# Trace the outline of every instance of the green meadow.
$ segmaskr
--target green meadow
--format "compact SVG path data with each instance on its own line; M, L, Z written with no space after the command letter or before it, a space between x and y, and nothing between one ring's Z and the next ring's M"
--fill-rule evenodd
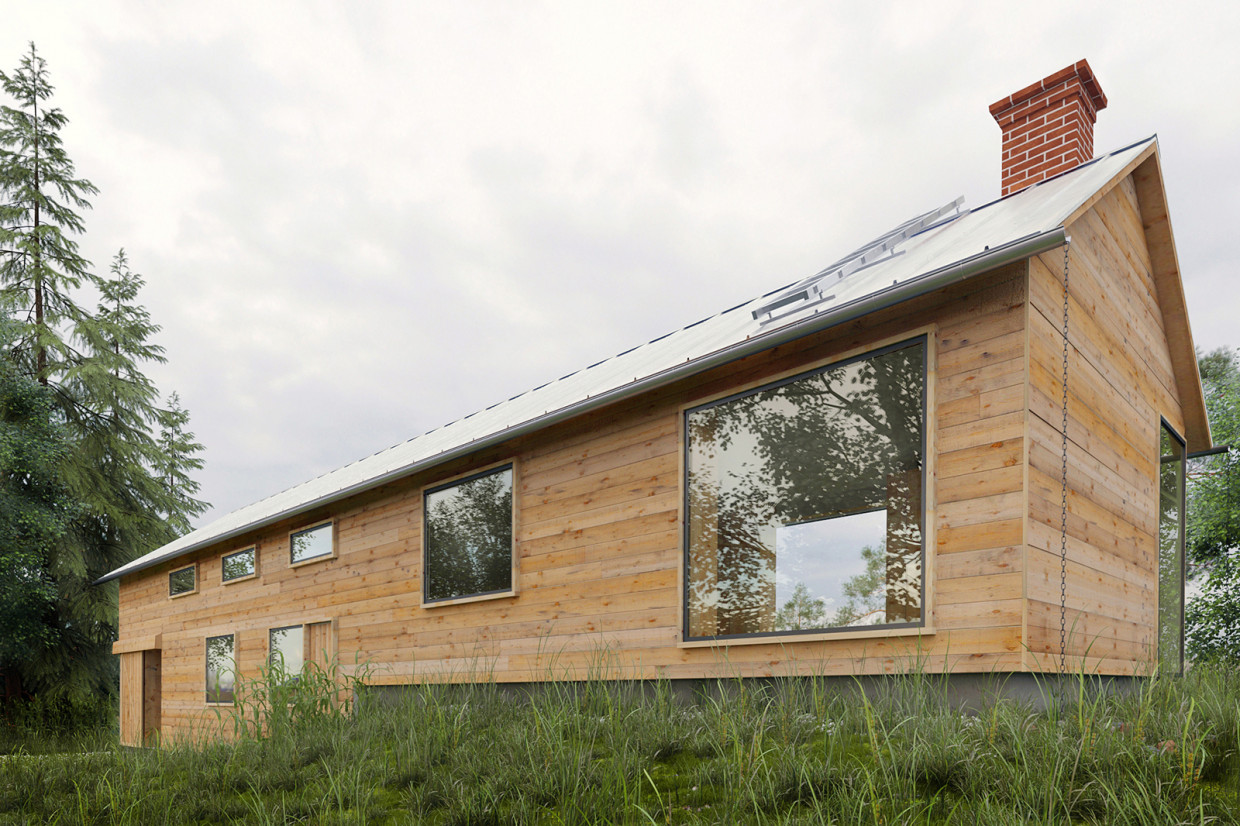
M996 696L966 711L952 704L941 678L915 673L894 677L868 692L838 681L722 682L692 697L675 694L668 685L603 682L557 683L520 694L489 683L464 686L429 685L383 696L363 691L350 703L331 673L310 672L295 683L266 679L241 685L235 710L204 720L203 736L157 749L121 749L113 728L56 734L34 714L4 728L0 762L0 824L740 824L1191 824L1240 822L1240 675L1228 668L1196 667L1184 678L1142 680L1128 693L1099 693L1088 678L1076 679L1064 696L1047 695L1044 709ZM224 726L226 739L205 736L212 726Z

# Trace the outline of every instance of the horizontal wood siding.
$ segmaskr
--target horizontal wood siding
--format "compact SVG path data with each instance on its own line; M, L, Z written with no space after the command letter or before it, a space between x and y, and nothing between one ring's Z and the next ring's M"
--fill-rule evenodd
M1157 629L1157 476L1160 415L1182 433L1184 420L1133 181L1127 177L1071 225L1068 380L1069 385L1066 612L1068 667L1113 674L1144 673L1151 665ZM1060 645L1063 258L1058 250L1030 261L1028 501L1028 531L1025 576L1028 668L1058 669Z
M1022 667L1025 427L1026 423L1026 264L1022 264L780 347L444 467L176 561L199 563L199 593L173 601L167 595L168 564L123 579L121 587L121 639L162 636L164 734L182 736L214 724L215 712L204 704L204 638L236 633L241 675L254 678L266 658L268 629L298 623L335 623L310 626L307 648L315 656L332 647L347 671L360 661L374 683L484 679L523 681L599 676L656 678L883 673L919 666L936 671L1010 671ZM904 336L933 324L931 393L928 565L932 634L700 647L681 646L680 413L682 406ZM515 463L517 594L500 599L431 608L421 607L421 487L501 460ZM290 569L288 532L329 517L336 521L338 557ZM259 577L222 585L221 556L248 546L257 546Z

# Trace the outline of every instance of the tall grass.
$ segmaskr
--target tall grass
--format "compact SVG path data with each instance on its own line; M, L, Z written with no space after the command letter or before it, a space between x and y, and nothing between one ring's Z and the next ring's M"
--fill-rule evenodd
M293 682L273 673L239 687L237 706L219 719L233 739L166 744L161 750L106 750L101 753L0 759L0 824L18 823L633 824L742 823L884 824L1230 824L1240 818L1240 678L1227 668L1198 668L1182 679L1148 679L1130 693L1105 694L1081 677L1075 691L1052 696L1044 710L996 695L968 713L953 705L944 680L915 672L893 677L872 689L812 679L723 683L687 701L665 684L591 681L552 683L521 693L487 682L471 685L423 685L383 697L365 688L358 704L337 669L329 667Z

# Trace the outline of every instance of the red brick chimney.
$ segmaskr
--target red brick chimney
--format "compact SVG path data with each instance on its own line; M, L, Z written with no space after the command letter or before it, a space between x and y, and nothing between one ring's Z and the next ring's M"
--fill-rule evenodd
M1097 113L1107 106L1107 98L1100 88L1086 60L1080 61L990 105L990 112L1002 130L1002 197L1071 169L1093 158L1093 131Z

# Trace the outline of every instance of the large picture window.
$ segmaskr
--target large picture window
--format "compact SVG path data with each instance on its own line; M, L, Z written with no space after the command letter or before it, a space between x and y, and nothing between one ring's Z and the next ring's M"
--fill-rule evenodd
M512 591L513 525L512 494L513 468L509 465L428 490L424 495L424 599L426 603Z
M686 635L688 639L800 633L850 628L923 625L925 400L926 342L924 337L686 411Z
M305 640L304 627L300 625L269 629L269 642L268 665L275 683L289 682L300 676L305 660Z
M1160 433L1159 508L1159 584L1158 595L1159 617L1158 654L1160 668L1171 674L1181 674L1183 663L1184 589L1184 507L1186 464L1185 443L1163 422Z

